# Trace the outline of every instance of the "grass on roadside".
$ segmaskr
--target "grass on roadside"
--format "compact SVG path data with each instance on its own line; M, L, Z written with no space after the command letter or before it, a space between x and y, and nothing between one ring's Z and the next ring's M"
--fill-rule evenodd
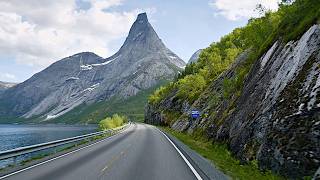
M223 172L228 175L234 179L247 180L279 180L284 178L273 174L269 171L265 172L262 172L259 170L256 162L252 162L247 164L240 164L239 160L238 160L232 156L231 152L227 149L226 145L218 144L213 144L209 141L208 141L203 138L194 138L193 136L175 131L167 127L161 127L161 129L177 138L192 149L204 157L208 159Z

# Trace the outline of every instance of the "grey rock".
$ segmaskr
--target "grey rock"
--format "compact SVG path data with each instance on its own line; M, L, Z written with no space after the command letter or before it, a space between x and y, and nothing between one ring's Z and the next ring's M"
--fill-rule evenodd
M319 180L320 178L320 167L319 167L315 174L316 175L314 175L312 180Z

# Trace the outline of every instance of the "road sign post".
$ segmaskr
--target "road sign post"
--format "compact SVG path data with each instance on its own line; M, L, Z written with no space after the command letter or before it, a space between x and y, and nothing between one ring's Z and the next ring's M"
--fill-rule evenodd
M196 110L192 110L191 115L192 119L196 119L200 117L200 112Z

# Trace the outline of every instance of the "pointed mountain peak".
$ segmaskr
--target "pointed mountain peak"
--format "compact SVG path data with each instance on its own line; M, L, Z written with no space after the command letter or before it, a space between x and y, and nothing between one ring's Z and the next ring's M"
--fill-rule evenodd
M143 13L138 14L137 20L135 20L141 23L144 22L148 22L147 14L145 12Z
M142 13L140 14L139 14L136 20L133 24L130 30L128 37L129 40L134 40L138 41L144 39L144 40L152 38L157 41L160 40L158 36L149 22L146 13Z
M128 35L124 43L118 52L110 58L118 57L120 55L123 57L129 56L128 60L138 60L144 57L153 55L154 56L158 56L159 54L166 55L170 62L174 64L179 67L183 67L185 64L181 59L167 48L157 34L150 23L149 24L148 18L146 13L142 13L138 15L136 20L131 27Z
M161 49L166 49L165 45L164 45L151 25L148 20L147 14L145 13L140 13L142 14L138 14L136 21L134 22L124 43L120 50L121 52L126 51L137 51L141 49L144 49L147 54L147 51L157 51Z

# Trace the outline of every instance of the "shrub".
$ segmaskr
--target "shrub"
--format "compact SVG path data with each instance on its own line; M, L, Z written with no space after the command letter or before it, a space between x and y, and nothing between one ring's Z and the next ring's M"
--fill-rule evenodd
M175 85L174 82L170 82L167 86L162 86L153 92L154 93L150 95L148 99L148 102L152 104L156 104L160 102L161 100L162 99L167 96L169 92L173 89Z
M204 77L199 74L194 74L196 75L188 75L182 79L181 79L177 82L178 90L178 96L182 98L185 98L190 101L188 102L193 102L199 96L202 91L206 86L206 82L204 78Z
M115 114L111 117L108 117L104 119L99 122L99 129L101 130L105 130L115 128L123 125L128 122L128 118L125 116L121 116L117 114Z

